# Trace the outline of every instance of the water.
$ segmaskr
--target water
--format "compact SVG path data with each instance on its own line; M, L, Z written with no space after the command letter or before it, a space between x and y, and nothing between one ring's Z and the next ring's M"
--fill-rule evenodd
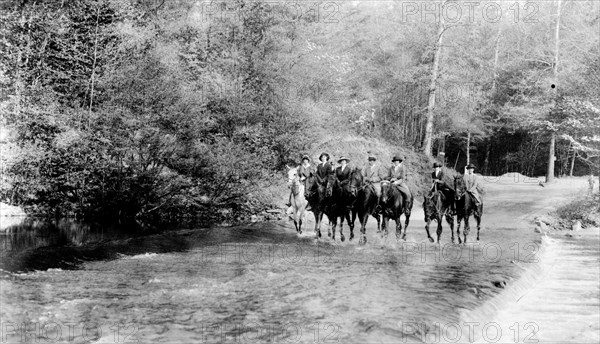
M511 291L501 304L497 300L519 285L528 272L539 268L543 252L540 235L535 234L526 220L540 205L536 188L499 186L489 191L480 243L464 246L452 245L446 224L441 246L427 242L423 227L422 212L415 211L407 233L407 241L398 243L392 234L387 238L380 238L374 231L372 218L368 230L368 245L359 248L357 241L340 243L325 239L315 243L310 227L298 238L291 223L264 223L232 228L186 229L166 234L108 239L96 244L83 244L65 252L63 246L22 250L6 256L17 257L1 262L5 273L1 281L3 339L14 342L51 339L55 342L65 342L220 343L325 343L334 342L357 343L441 342L454 337L441 335L458 327L463 334L460 342L467 342L465 320L483 322L492 320L517 292ZM61 258L47 261L70 261L69 266L40 271L28 271L40 256ZM505 202L509 196L518 200L519 206Z

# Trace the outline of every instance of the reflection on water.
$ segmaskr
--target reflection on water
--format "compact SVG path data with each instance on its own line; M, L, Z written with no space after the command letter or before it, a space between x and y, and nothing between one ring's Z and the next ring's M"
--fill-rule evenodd
M430 244L425 238L421 221L415 220L406 243L397 243L393 235L386 239L379 238L370 228L368 246L358 247L356 241L342 243L325 240L315 243L311 233L299 238L290 226L282 224L258 224L235 228L217 228L179 231L139 237L108 238L97 233L100 243L86 244L85 234L75 240L67 235L69 244L78 240L82 245L74 247L47 247L18 251L12 265L3 263L5 270L29 270L37 259L60 260L79 266L79 270L54 269L32 273L5 275L2 281L2 318L15 324L32 323L44 324L55 323L62 327L71 322L99 325L102 339L107 341L119 331L122 338L129 336L144 342L278 342L285 341L306 343L327 342L422 341L422 333L431 332L436 325L459 321L460 310L474 308L499 292L493 281L514 279L520 271L510 260L515 260L513 243L536 242L533 235L498 230L485 232L482 243L464 246ZM85 341L83 328L75 332L75 341ZM64 334L60 341L69 342ZM446 244L450 234L445 232Z
M148 233L135 223L124 225L105 225L84 223L69 219L60 219L57 221L52 221L44 219L26 218L18 223L8 228L4 231L0 233L0 246L5 251L19 251L48 246L80 246L89 243L96 243L111 239L123 237L129 237L137 233L142 233L146 234Z

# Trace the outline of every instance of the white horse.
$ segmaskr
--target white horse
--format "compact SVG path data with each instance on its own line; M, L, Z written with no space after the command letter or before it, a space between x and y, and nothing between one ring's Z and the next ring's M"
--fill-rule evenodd
M298 234L302 233L301 226L302 228L302 220L307 207L308 203L304 195L305 191L304 185L301 181L296 167L292 168L288 167L288 185L291 189L292 195L292 207L293 211L292 215L296 229Z

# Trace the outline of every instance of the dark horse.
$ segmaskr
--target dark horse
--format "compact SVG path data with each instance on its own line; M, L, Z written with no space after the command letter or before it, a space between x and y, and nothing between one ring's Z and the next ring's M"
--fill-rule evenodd
M435 188L431 195L425 195L423 205L426 225L425 227L428 239L432 242L435 240L431 237L429 230L430 223L434 220L437 222L437 242L439 245L442 231L442 218L444 217L450 226L452 238L451 239L453 243L455 241L454 234L454 221L451 209L451 205L454 200L451 195L446 195L435 186Z
M311 174L309 178L307 178L306 182L308 191L308 195L307 200L310 207L315 217L315 238L317 239L321 237L321 226L323 215L325 212L326 199L327 181L322 182L324 183L319 183L315 175Z
M345 218L350 228L351 238L353 238L353 224L350 217L351 213L351 209L355 199L349 184L342 185L334 175L329 175L327 182L324 211L329 219L330 223L328 230L328 236L335 240L335 235L338 218L340 221L340 239L342 242L346 240L343 233L343 223Z
M388 223L389 219L394 219L396 223L396 238L399 239L401 234L402 234L402 239L406 240L406 229L409 223L413 202L410 202L411 206L409 207L406 206L407 201L404 196L397 187L396 187L389 181L382 181L381 185L382 189L381 202L383 217L383 231L386 236L388 233ZM401 216L404 212L405 218L405 223L404 232L402 233Z
M460 224L463 217L465 222L464 235L464 242L466 243L470 229L469 222L469 218L472 214L477 222L477 240L479 240L479 236L483 205L476 206L476 202L475 197L468 192L462 175L458 175L454 179L455 196L457 216L457 234L459 243L461 243L460 232Z
M355 222L357 215L360 222L361 227L360 231L361 235L359 242L361 245L366 244L367 240L366 235L366 226L369 215L373 216L377 221L378 233L381 227L381 222L379 214L376 211L378 200L374 187L371 183L365 183L361 170L357 168L351 173L351 184L350 184L352 192L357 196L352 210L352 225ZM353 236L352 227L351 228L351 240Z

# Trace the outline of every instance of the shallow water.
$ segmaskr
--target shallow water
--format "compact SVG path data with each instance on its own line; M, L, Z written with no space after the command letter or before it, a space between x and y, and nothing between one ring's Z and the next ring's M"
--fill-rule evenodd
M65 252L65 247L44 247L16 252L1 266L6 272L0 281L2 304L3 339L14 342L51 339L55 342L109 342L180 343L334 342L359 343L438 342L446 338L435 337L439 330L452 331L452 325L460 324L459 331L469 331L463 324L466 313L484 323L494 312L483 311L505 287L509 287L532 266L539 264L540 235L535 234L525 219L539 207L537 189L501 186L493 188L488 195L480 242L461 246L450 244L447 224L439 246L428 242L423 229L422 212L414 211L406 242L397 242L393 234L380 239L370 219L367 246L359 247L356 240L342 243L325 239L316 242L310 227L299 238L290 223L264 223L231 228L189 229L164 234L116 239L73 247ZM41 256L50 262L69 261L69 266L51 270L18 273L14 271L27 271ZM519 206L505 200L510 197L518 200Z

